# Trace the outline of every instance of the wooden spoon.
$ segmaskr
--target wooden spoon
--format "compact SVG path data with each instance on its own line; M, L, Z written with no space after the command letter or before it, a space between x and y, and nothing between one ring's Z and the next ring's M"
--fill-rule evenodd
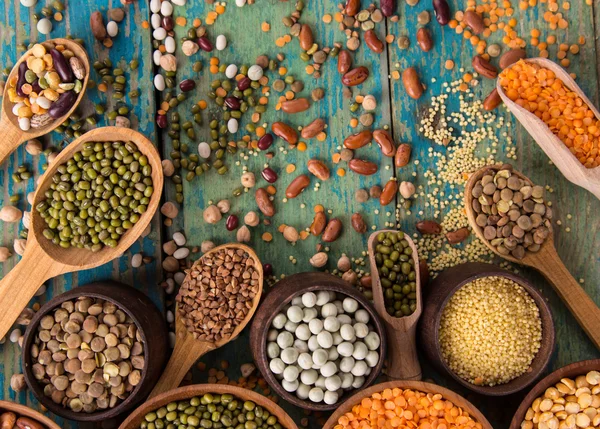
M253 305L246 317L234 330L230 337L222 339L216 342L212 342L195 339L192 333L188 331L180 314L177 307L175 314L176 334L175 347L167 365L161 377L149 396L151 398L170 390L178 387L188 371L200 357L209 352L223 346L236 338L250 321L258 306L262 294L263 286L263 270L261 262L255 252L249 247L245 245L237 243L230 243L216 247L202 256L205 257L215 253L223 249L242 249L255 261L254 265L259 274L259 289L253 301ZM188 273L186 280L190 277Z
M553 234L550 234L538 252L534 253L526 251L523 259L517 259L512 256L500 254L485 238L482 229L476 224L476 215L472 207L472 190L477 181L481 179L485 172L489 170L499 171L501 166L486 166L472 174L465 188L465 204L469 222L477 237L494 253L507 260L514 263L532 267L539 271L551 284L562 300L595 345L600 350L600 310L595 303L587 294L569 272L560 258L555 248ZM530 184L532 184L531 180L522 174L513 170L514 174Z
M573 183L589 191L600 199L600 167L586 168L571 152L567 147L549 128L541 119L515 103L506 96L498 78L497 83L497 90L504 103L520 122L566 178ZM544 58L534 58L525 60L551 70L563 81L565 85L583 99L593 112L600 121L600 113L577 84L564 69L552 61Z
M387 311L383 296L383 292L376 263L374 250L376 238L379 233L399 232L395 230L380 230L371 234L368 241L368 250L371 273L374 306L385 325L387 334L388 354L385 373L392 378L406 380L421 380L422 373L416 350L416 331L418 320L422 312L421 282L419 268L419 262L417 249L411 238L405 233L405 238L413 251L412 255L416 274L417 307L411 315L399 318L391 316Z
M147 209L138 222L120 238L115 248L105 247L97 252L72 247L65 249L46 239L42 233L47 224L36 209L32 210L31 226L25 251L21 260L0 282L0 338L4 337L14 322L42 284L50 278L67 273L97 267L118 257L134 243L149 224L159 204L163 187L163 175L160 156L152 143L145 136L131 129L116 127L106 127L89 131L68 145L57 157L42 177L42 181L35 192L33 208L45 197L45 192L52 183L52 178L59 166L71 158L85 142L106 141L122 141L135 143L142 153L146 155L152 168L152 176L154 191Z
M85 68L85 77L82 83L82 88L73 106L66 114L43 127L39 128L31 128L27 131L23 131L19 126L17 118L12 111L14 103L10 102L8 95L9 84L5 85L2 103L2 111L0 115L0 128L3 134L3 140L0 146L0 163L3 163L6 159L19 145L28 140L47 134L63 123L73 112L77 107L82 98L87 87L90 71L88 55L81 45L74 41L68 39L58 38L48 40L41 43L48 49L53 48L57 45L63 45L80 59ZM18 74L19 65L31 55L31 48L21 56L9 75L7 82Z

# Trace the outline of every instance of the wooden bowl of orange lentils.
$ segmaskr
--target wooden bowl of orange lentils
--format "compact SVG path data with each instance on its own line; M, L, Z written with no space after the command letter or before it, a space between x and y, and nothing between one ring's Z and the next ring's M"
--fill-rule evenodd
M447 427L485 429L492 429L492 426L481 412L471 403L456 393L435 384L416 381L404 381L398 380L375 385L363 390L346 400L332 415L325 424L323 429L347 429L413 427L426 428Z

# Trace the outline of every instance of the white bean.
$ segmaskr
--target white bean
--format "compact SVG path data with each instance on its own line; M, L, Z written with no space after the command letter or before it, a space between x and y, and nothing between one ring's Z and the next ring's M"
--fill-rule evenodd
M340 362L339 366L341 371L346 373L351 371L355 364L355 359L350 356L346 357L344 357Z
M160 12L161 8L161 0L151 0L150 3L150 9L153 13L157 13Z
M106 28L107 32L110 37L116 37L118 33L119 29L118 28L118 24L114 21L109 21L107 24Z
M368 351L367 356L366 355L365 360L368 365L368 366L372 368L376 366L379 361L379 354L375 351Z
M345 324L341 326L340 330L340 334L343 339L347 341L351 342L355 341L356 337L354 328L349 324Z
M178 6L182 6L186 5L187 1L188 0L171 0L173 4L177 5Z
M356 389L361 387L364 385L365 379L363 376L357 376L356 378L355 376L352 385L352 387Z
M16 343L21 336L22 334L20 330L18 329L14 329L10 334L9 339L11 343Z
M215 46L218 51L221 51L225 49L227 45L227 40L225 36L223 35L218 35L215 42Z
M319 345L318 342L317 337L318 336L314 335L307 341L309 350L314 352L315 350L319 349Z
M320 333L323 329L323 323L321 319L312 319L309 323L308 325L311 332L312 333L316 335Z
M289 320L295 323L297 323L301 322L303 317L303 313L302 309L298 306L291 306L287 311L287 316Z
M286 367L284 362L279 358L275 358L270 361L269 366L270 370L275 374L282 374Z
M313 402L322 402L323 398L324 398L324 394L322 389L317 387L315 387L310 390L309 395L309 399Z
M315 306L317 302L317 297L315 293L311 292L307 292L302 295L302 304L306 307L311 308Z
M364 360L368 352L368 348L367 347L364 343L360 342L357 341L354 345L353 344L354 348L352 355L356 360ZM363 374L358 374L361 375Z
M36 4L37 0L20 0L21 5L28 8L33 6Z
M324 402L329 405L331 405L337 403L339 399L339 395L337 392L329 391L329 390L324 393L323 403Z
M344 313L344 309L343 306L342 301L338 300L336 300L332 303L336 306L338 314Z
M336 317L330 316L325 318L324 323L324 329L329 332L335 332L339 331L340 327L340 323Z
M352 318L349 316L345 314L339 314L338 313L337 318L341 325L347 324L351 324L352 322Z
M354 351L354 346L352 343L346 342L342 342L337 347L338 354L345 357L353 356L352 355Z
M318 378L318 374L316 370L312 369L302 371L300 375L300 379L302 383L309 386L314 384Z
M20 129L24 131L28 131L30 129L31 125L30 119L25 117L21 117L23 118L18 118L18 121Z
M237 132L238 130L239 125L237 119L231 117L227 123L227 125L228 131L232 134Z
M343 306L344 311L348 313L353 313L357 311L359 307L358 303L355 299L348 297L344 299L342 304Z
M353 327L355 334L357 338L365 338L369 333L369 329L367 325L363 323L356 323Z
M322 331L317 335L317 339L319 344L322 348L326 349L330 348L333 344L333 338L330 332L325 331Z
M295 336L299 339L305 341L307 341L311 336L311 332L307 324L301 323L303 324L298 325L298 326L295 331Z
M289 332L292 333L294 333L298 326L298 324L290 321L289 319L284 326L284 329Z
M184 246L186 243L186 238L183 233L179 232L175 232L172 237L175 242L178 246Z
M351 387L354 380L354 376L350 373L342 373L340 376L342 381L341 388L343 389L347 389Z
M309 349L306 341L300 340L301 339L296 339L294 342L293 347L300 353L304 353L309 351Z
M379 335L375 332L370 332L364 339L365 343L369 350L376 350L379 348L380 344L380 339Z
M362 309L358 309L354 315L355 319L357 322L366 324L369 322L370 318L369 314L366 310Z
M328 303L330 300L328 291L320 291L318 292L317 293L317 300L316 305L318 306L322 306Z
M288 347L281 352L281 360L285 363L289 365L296 363L298 356L298 352L295 348L291 347Z
M339 332L336 332L332 334L333 340L333 345L336 346L343 342L344 340L342 337Z
M165 89L165 85L166 86L164 77L160 74L156 74L154 78L154 84L155 88L159 91L163 91Z
M296 396L300 399L304 400L308 398L310 387L303 383L299 383L298 389L296 391Z
M246 4L247 0L236 0L235 2L237 7L242 7Z
M332 375L334 376L328 377L326 378L325 383L325 388L329 391L336 391L341 388L341 384L342 382L341 378L337 375Z
M228 65L225 71L225 74L227 78L232 79L236 76L238 69L237 65L233 64L229 64L231 65Z
M171 16L173 13L173 6L170 1L166 0L164 0L161 5L161 7L160 11L163 16Z
M306 323L307 323L314 319L318 316L318 312L317 309L313 308L304 308L303 311L303 317L302 321Z
M151 25L154 31L155 30L161 27L161 16L157 13L153 13L151 16Z
M175 40L173 37L169 36L168 35L165 39L164 43L166 52L170 53L174 53L176 50L176 45Z
M279 332L275 329L270 329L267 334L267 341L271 342L275 342L277 338Z
M314 365L316 365L320 367L326 364L327 362L328 357L328 353L326 350L322 349L318 349L313 352L312 357Z
M337 366L334 362L330 361L326 363L320 368L320 372L322 376L326 377L330 377L337 373ZM366 368L366 363L365 366Z
M301 368L305 370L309 370L312 368L313 362L311 355L308 353L301 353L298 357L297 361L299 366Z
M357 377L362 376L366 373L368 368L366 362L362 361L359 361L355 363L355 365L351 371L352 374Z
M143 261L143 258L141 253L138 253L133 255L131 261L131 265L133 268L137 268L141 266Z
M299 373L299 371L297 367L292 365L292 366L287 366L283 372L284 381L285 380L286 380L290 382L294 381L298 381L297 380Z
M36 104L38 104L38 106L44 109L48 109L51 105L51 102L47 98L43 96L39 96L36 100Z
M37 23L37 31L41 34L45 35L49 34L52 30L52 23L49 19L45 18L41 18Z
M295 392L298 388L299 384L298 380L289 381L285 379L283 380L282 381L282 386L286 391L291 393Z
M287 321L287 317L282 313L278 313L274 318L272 322L272 326L277 329L282 329Z
M280 354L280 347L274 342L272 342L267 344L267 356L271 359L277 358Z
M256 64L251 66L248 70L247 76L253 81L258 81L263 75L263 68Z
M159 66L160 64L160 60L162 56L162 54L159 50L155 50L153 53L153 61L156 66Z
M296 296L292 299L291 304L293 306L301 306L302 304L302 297L303 296L299 295L297 296Z
M15 103L12 108L12 112L14 116L18 115L18 110L22 107L26 105L22 102L18 102L20 103Z
M161 41L165 39L167 35L167 33L165 29L161 27L159 27L153 31L153 38L157 40Z
M337 360L339 358L339 354L337 351L336 347L332 347L327 350L328 352L328 360L333 361Z
M289 347L293 345L293 336L290 332L284 331L285 332L280 332L277 338L277 343L280 348L284 349Z
M338 313L337 308L334 303L328 303L324 305L323 305L321 309L321 317L325 318L329 317L333 317L337 316Z
M187 258L189 256L190 250L187 248L183 247L178 249L173 253L173 256L174 258L179 260Z

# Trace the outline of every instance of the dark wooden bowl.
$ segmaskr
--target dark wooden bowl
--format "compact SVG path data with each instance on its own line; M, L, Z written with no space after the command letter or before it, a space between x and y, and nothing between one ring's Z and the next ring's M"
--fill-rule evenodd
M340 278L329 274L316 272L308 272L289 276L280 281L271 289L255 314L250 333L250 339L251 351L256 365L272 389L287 402L304 409L316 411L324 411L336 409L344 400L352 394L352 390L347 391L335 404L315 403L309 400L302 400L293 393L287 392L269 369L269 360L266 353L267 334L273 320L280 310L296 296L304 293L324 290L336 292L354 298L369 313L373 327L381 339L379 352L380 360L366 379L362 388L368 387L378 376L382 369L386 354L387 346L384 326L379 316L369 301L357 290Z
M24 337L22 351L22 364L26 382L36 398L49 410L55 414L70 420L98 422L113 418L131 409L148 396L158 379L164 367L168 350L168 334L163 315L147 296L132 287L120 283L107 281L94 283L73 289L54 298L47 303L36 313L26 331ZM55 403L43 394L43 385L37 381L32 372L31 354L30 350L35 338L40 320L65 301L76 299L82 296L99 298L113 303L130 316L136 324L144 344L145 365L142 371L141 381L125 400L121 402L114 408L87 414L83 412L77 413Z
M429 361L441 371L449 375L461 384L471 390L484 395L493 396L502 396L512 394L521 390L533 383L548 366L555 343L555 333L553 320L550 308L541 294L524 278L491 264L481 263L465 263L446 270L439 274L431 283L428 294L425 298L425 308L419 324L419 338L421 346ZM448 367L441 353L439 342L439 327L442 313L449 300L458 289L473 280L490 276L499 276L509 278L523 287L532 297L539 309L542 323L542 335L541 346L532 363L529 371L505 384L493 386L478 386L468 382L457 375Z
M528 409L536 398L542 396L547 388L553 386L565 377L573 379L580 375L584 375L588 372L593 370L600 371L600 359L589 360L577 362L558 369L551 373L536 384L523 400L513 417L509 429L520 429L523 420Z
M48 429L61 429L59 425L47 417L40 413L26 406L7 401L0 400L0 414L6 411L13 412L19 417L28 417L38 422L43 425Z
M258 393L251 390L235 386L231 386L226 384L199 384L195 385L191 385L167 391L149 400L132 412L127 418L119 427L119 429L137 429L144 419L144 417L147 413L155 410L171 402L190 399L195 396L200 396L207 393L226 394L231 394L243 400L249 400L262 407L267 409L271 414L276 416L278 420L285 429L299 429L292 418L280 407L275 403L266 397Z
M449 400L464 410L473 418L482 425L482 429L494 429L485 417L474 405L458 394L450 390L438 385L430 383L418 381L396 380L382 383L372 386L357 393L344 402L329 418L322 429L333 429L337 424L338 419L344 414L348 412L364 398L369 397L374 393L381 392L386 389L392 389L396 388L403 389L417 390L421 392L435 394L441 394L443 398Z

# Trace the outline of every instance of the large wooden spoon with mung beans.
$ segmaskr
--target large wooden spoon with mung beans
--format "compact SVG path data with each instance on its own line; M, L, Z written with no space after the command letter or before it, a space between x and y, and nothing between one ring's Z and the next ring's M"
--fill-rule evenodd
M258 282L258 290L253 300L253 304L243 321L236 326L230 336L215 342L199 340L188 330L182 317L177 307L175 313L175 333L176 337L174 350L161 377L150 394L149 399L178 387L187 373L200 357L209 352L223 346L231 341L235 340L251 319L257 309L262 294L264 278L262 264L255 252L248 246L238 243L230 243L216 247L203 255L202 258L212 255L224 249L240 249L247 253L254 262L254 266L259 275Z
M586 168L569 149L549 128L541 119L512 101L506 96L500 82L501 78L497 79L497 91L503 101L509 109L566 178L571 182L589 191L600 200L600 167ZM600 120L600 113L573 79L570 74L557 64L550 60L542 58L526 59L526 62L533 63L550 70L570 89L583 99L595 116Z
M600 350L600 310L597 305L588 295L578 282L572 276L560 258L554 245L554 240L551 227L549 235L536 254L525 250L525 255L521 260L509 255L503 255L484 237L482 228L478 226L476 219L477 215L472 205L474 198L472 192L474 186L488 170L498 171L502 168L498 166L485 166L471 175L465 187L465 206L469 222L477 237L491 250L499 256L513 263L532 267L539 271L550 283L596 347ZM512 173L531 185L534 184L531 180L519 172L512 169Z
M61 38L50 39L42 43L48 50L58 45L63 45L80 59L85 69L85 77L82 83L82 88L78 95L76 100L73 105L64 115L45 126L38 128L31 128L27 131L23 131L19 126L17 116L13 114L13 104L8 97L9 83L5 85L2 102L2 110L0 116L0 129L3 135L2 141L0 144L0 163L3 163L8 157L18 146L24 142L49 133L63 123L73 112L77 107L83 96L87 87L90 71L89 61L88 56L84 48L78 43L72 40ZM20 64L27 60L32 54L32 48L22 55L13 68L9 75L7 82L9 82L17 76Z
M368 251L371 273L374 307L383 321L386 328L388 351L385 373L391 378L405 380L422 380L422 374L421 367L418 359L416 345L416 334L417 324L422 312L421 282L419 268L419 260L416 246L408 235L404 236L412 250L416 279L417 307L413 313L405 317L394 317L388 313L384 300L383 291L375 258L375 242L379 233L397 233L397 230L380 230L371 234L368 241Z
M45 173L35 193L27 244L21 260L0 282L0 338L4 337L40 286L50 278L67 273L96 267L104 264L120 256L137 240L149 224L160 203L163 186L163 175L160 156L153 143L140 133L127 128L113 127L104 127L87 132L67 146L56 158ZM117 246L113 248L106 246L97 252L73 247L64 248L54 244L42 234L47 224L35 208L39 202L45 199L45 192L50 186L58 167L65 163L88 142L108 142L132 142L148 158L148 162L152 169L151 174L154 190L146 210L139 219L118 241Z

